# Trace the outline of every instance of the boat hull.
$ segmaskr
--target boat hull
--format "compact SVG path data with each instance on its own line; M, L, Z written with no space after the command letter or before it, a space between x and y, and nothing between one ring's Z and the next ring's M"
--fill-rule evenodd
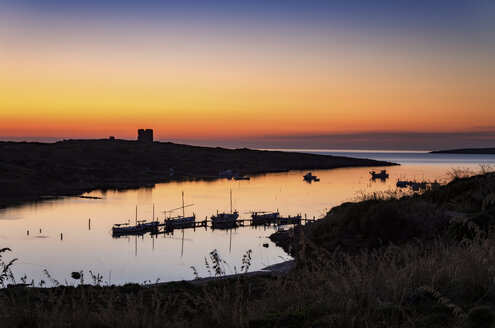
M112 230L112 235L115 237L127 235L141 235L145 233L145 231L142 226L130 226L126 227L113 227Z
M232 213L221 213L211 217L212 226L213 225L223 225L234 224L236 223L239 216L240 215L236 212Z
M168 229L180 228L192 226L195 224L195 216L190 216L192 217L181 217L169 219L165 220L165 227Z
M261 214L253 213L251 216L251 224L253 225L257 225L270 224L276 222L280 215L278 212L274 212L276 213L269 213Z

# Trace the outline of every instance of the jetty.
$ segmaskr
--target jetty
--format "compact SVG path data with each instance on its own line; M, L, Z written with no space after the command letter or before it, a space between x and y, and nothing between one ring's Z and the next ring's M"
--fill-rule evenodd
M127 231L124 233L114 233L113 237L117 238L121 236L137 235L141 236L148 232L152 235L167 234L173 233L176 230L192 229L201 228L215 230L225 230L251 226L251 227L264 226L266 227L271 226L300 225L313 222L317 220L315 217L309 218L305 215L298 214L293 216L282 216L278 215L268 216L261 220L259 218L255 219L252 217L248 218L238 219L233 222L222 224L216 224L206 216L203 220L196 220L192 222L184 222L180 224L171 225L167 223L167 219L161 222L156 221L152 229L147 230L141 229L137 231Z

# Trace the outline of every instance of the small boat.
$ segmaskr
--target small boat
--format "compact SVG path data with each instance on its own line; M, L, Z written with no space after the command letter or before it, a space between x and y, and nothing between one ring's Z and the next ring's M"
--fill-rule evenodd
M232 190L230 190L230 213L218 213L218 211L217 210L217 214L212 216L211 219L212 225L235 225L239 216L238 212L232 210Z
M408 181L404 180L398 180L396 184L396 185L399 189L400 188L412 187L410 188L414 191L418 191L422 189L426 189L427 187L427 183L425 182Z
M297 216L279 217L278 220L277 224L279 225L292 224L300 224L302 219L302 216L300 215L295 215Z
M184 192L182 192L182 207L163 212L166 214L182 208L182 216L179 215L175 217L165 218L164 224L166 229L182 228L190 226L195 224L195 220L196 218L194 213L190 216L186 217L185 214L185 207L189 207L195 204L184 205Z
M280 213L278 211L276 212L270 212L260 211L258 212L252 212L251 216L252 220L252 222L251 220L252 225L257 225L271 223L275 221L280 217Z
M142 220L138 221L138 226L140 226L142 227L144 231L152 231L157 229L159 225L159 222L157 221L145 222L148 220Z
M114 224L112 228L112 232L113 236L128 235L141 235L145 233L145 226L141 224L146 220L140 221L137 220L137 205L136 207L136 213L135 222L136 222L134 226L130 226L130 223L126 223Z
M112 227L112 231L113 235L135 234L139 234L144 233L144 229L143 226L138 225L134 226L130 226L129 223L124 223L120 224L116 224Z
M320 181L320 179L313 175L311 174L313 173L309 172L307 174L303 176L303 179L307 181Z
M169 218L165 220L165 224L166 228L170 229L171 228L179 228L188 226L196 224L195 223L195 219L196 219L195 215L187 217L179 216L173 218Z
M239 216L238 212L236 211L235 211L231 213L216 213L218 214L211 217L212 225L227 224L234 224L236 223Z
M370 171L369 173L371 174L373 180L376 179L381 179L383 180L388 178L389 176L389 174L385 171L387 170L382 170L378 173L374 171Z

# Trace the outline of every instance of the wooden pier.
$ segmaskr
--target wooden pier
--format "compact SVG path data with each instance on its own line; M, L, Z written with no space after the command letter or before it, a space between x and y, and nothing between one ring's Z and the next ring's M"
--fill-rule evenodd
M294 216L280 217L268 219L263 221L259 220L254 220L251 218L237 220L233 223L227 224L214 224L206 216L204 220L185 223L176 223L172 225L168 222L158 223L151 229L137 233L135 235L142 235L149 231L151 235L166 234L173 233L174 230L178 230L202 228L206 230L209 228L213 230L222 230L235 229L240 227L251 226L253 227L262 226L266 227L271 226L297 225L309 223L316 221L316 218L308 219L306 215L303 218L301 214ZM114 237L133 235L135 233L122 234L114 235Z

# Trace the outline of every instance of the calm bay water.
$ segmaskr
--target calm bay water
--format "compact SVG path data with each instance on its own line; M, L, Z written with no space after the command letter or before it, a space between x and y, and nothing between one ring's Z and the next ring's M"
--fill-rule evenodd
M201 277L209 276L204 259L213 249L217 249L225 264L226 273L232 273L242 265L242 256L249 250L253 250L250 272L291 258L268 240L268 236L275 231L274 227L242 227L232 230L215 230L200 228L175 231L173 235L169 235L111 238L111 228L114 223L134 222L136 205L139 219L152 219L155 204L155 217L164 220L162 211L178 207L181 203L181 192L184 191L186 204L195 204L186 208L186 216L194 212L200 220L219 211L229 211L229 190L233 192L233 207L239 211L241 218L249 218L249 212L257 210L279 210L283 216L299 214L320 218L332 207L346 201L351 201L361 193L394 189L398 178L423 180L446 179L448 171L455 168L479 170L479 164L495 164L495 155L471 155L429 154L422 152L342 151L316 150L303 150L307 152L384 160L400 163L401 166L386 167L391 177L386 181L371 181L368 172L372 169L379 170L383 168L353 168L313 171L322 181L313 183L303 182L302 175L307 172L295 171L254 176L250 181L233 181L225 180L163 183L151 188L122 191L94 191L85 195L102 197L102 199L86 199L69 197L0 210L0 247L10 247L13 251L11 255L19 259L13 267L14 274L18 278L26 274L29 281L33 279L37 282L48 279L43 273L44 268L60 283L71 282L70 272L83 270L101 274L104 282L119 284L130 282L188 280L194 278L191 266L195 267ZM268 242L268 249L262 246Z

